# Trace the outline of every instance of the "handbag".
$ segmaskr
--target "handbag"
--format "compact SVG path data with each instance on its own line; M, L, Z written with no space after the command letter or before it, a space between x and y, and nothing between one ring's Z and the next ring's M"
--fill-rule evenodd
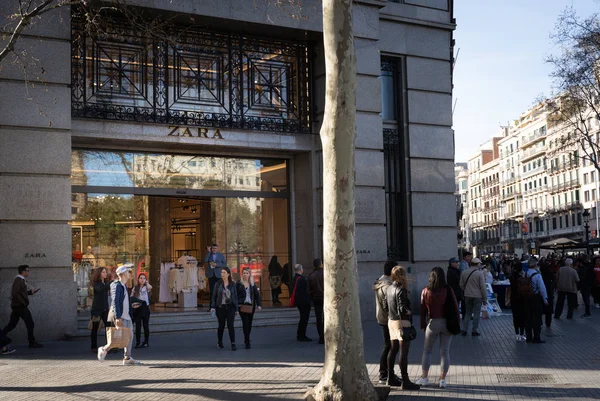
M410 321L406 320L402 320L401 322L402 332L402 340L405 341L411 341L417 338L417 331ZM408 322L408 326L406 326L406 322Z
M253 312L253 306L248 304L242 304L241 306L240 304L239 311L241 313L252 314Z
M294 307L296 306L295 301L296 290L297 288L298 282L300 278L301 277L298 277L295 282L291 297L290 298L290 307Z
M446 328L451 334L456 335L460 333L461 329L460 324L460 319L457 320L457 309L455 303L453 302L452 291L451 287L447 287L447 294L446 301L444 306L444 310L446 319Z
M130 328L126 327L122 327L117 329L116 327L109 327L106 332L107 340L107 348L124 348L128 346L131 338L132 333Z
M99 322L100 322L98 327L99 331L103 326L103 322L100 316L92 316L88 323L88 330L90 330L90 332L93 328L93 324Z

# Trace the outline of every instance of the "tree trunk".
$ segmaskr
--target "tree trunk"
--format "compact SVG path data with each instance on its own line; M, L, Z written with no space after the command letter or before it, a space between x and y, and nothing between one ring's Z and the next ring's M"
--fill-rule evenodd
M324 266L325 359L321 380L310 394L317 401L326 400L363 401L378 400L378 396L369 378L364 359L363 337L357 281L358 277L355 249L355 201L354 197L355 175L354 157L355 149L356 71L352 21L352 0L323 0L324 49L326 60L326 95L324 120L320 133L323 148Z

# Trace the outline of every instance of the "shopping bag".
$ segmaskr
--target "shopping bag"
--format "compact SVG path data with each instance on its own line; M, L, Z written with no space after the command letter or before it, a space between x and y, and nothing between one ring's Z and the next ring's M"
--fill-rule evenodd
M130 328L124 327L119 328L113 327L108 327L107 330L107 347L112 349L113 348L124 348L128 346L132 334Z
M481 309L481 317L484 321L485 320L489 319L489 313L487 309L487 306L483 305Z

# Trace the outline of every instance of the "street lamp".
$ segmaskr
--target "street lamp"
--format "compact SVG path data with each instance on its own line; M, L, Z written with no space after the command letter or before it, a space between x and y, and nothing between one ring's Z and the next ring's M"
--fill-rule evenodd
M585 234L586 248L586 252L589 256L590 251L589 244L589 228L590 214L588 210L589 209L585 209L582 214L582 215L584 222Z

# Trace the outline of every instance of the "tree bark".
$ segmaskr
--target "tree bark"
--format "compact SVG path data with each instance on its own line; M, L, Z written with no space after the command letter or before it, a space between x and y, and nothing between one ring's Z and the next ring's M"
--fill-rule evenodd
M378 400L378 396L369 378L364 359L363 337L357 281L358 277L355 247L355 161L356 68L352 22L352 0L323 0L324 47L326 60L326 86L325 115L320 133L323 151L324 267L325 361L320 381L310 394L317 401L326 400L363 401Z

